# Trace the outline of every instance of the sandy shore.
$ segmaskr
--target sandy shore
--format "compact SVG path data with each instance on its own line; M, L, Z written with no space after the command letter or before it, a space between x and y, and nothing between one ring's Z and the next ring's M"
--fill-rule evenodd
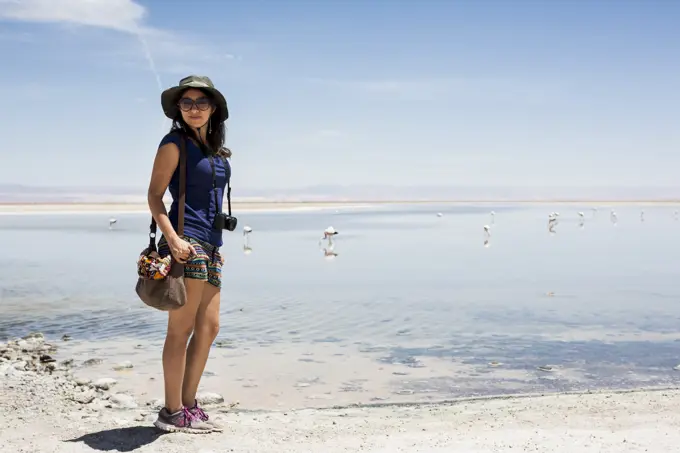
M235 406L214 393L199 396L213 417L225 425L225 432L202 435L160 434L152 426L158 404L140 403L125 393L117 391L115 379L92 380L74 377L72 360L54 361L55 348L38 333L0 346L0 410L3 415L0 436L1 451L24 452L52 452L129 451L174 453L261 452L490 452L664 452L677 451L680 440L680 391L676 389L650 389L635 391L468 399L430 404L384 404L285 411L254 411Z

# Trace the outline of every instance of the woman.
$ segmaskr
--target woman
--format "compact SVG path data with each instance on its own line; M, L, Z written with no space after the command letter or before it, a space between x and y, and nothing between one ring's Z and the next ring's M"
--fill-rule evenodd
M224 121L229 117L226 100L207 77L190 76L181 80L179 85L162 92L161 101L164 112L174 122L171 131L161 141L155 159L148 192L148 203L152 214L163 234L158 246L160 256L173 255L174 259L185 264L186 305L169 313L167 332L162 356L165 388L165 405L158 415L155 425L163 431L201 433L223 430L197 404L196 395L198 386L205 367L211 346L219 331L219 319L222 258L218 250L222 243L222 230L212 227L216 214L221 213L224 190L231 175L231 168L226 159L232 153L224 147L225 133ZM184 234L181 238L177 233L179 178L179 155L182 136L186 144L186 186ZM163 202L163 196L169 187L173 200L169 215Z

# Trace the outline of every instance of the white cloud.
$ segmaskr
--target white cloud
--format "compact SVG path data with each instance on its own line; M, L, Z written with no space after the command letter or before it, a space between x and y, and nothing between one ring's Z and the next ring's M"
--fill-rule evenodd
M144 20L147 14L147 9L131 0L20 0L10 1L0 1L0 18L27 22L56 23L63 23L106 28L129 33L139 33L145 31Z
M159 69L164 71L188 73L198 65L217 64L240 59L240 57L226 52L223 47L217 48L207 43L209 39L192 34L193 42L186 36L179 36L172 31L151 27L147 22L149 11L142 5L132 0L0 0L0 20L50 24L57 24L68 27L91 27L110 30L130 35L134 40L132 47L124 43L124 50L119 40L112 42L113 52L119 57L127 57L145 65L157 66L152 60L158 60Z

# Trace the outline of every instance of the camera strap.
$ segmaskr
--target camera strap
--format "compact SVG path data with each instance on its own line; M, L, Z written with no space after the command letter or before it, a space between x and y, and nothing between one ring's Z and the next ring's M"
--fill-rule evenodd
M212 173L212 188L214 195L216 210L217 215L217 208L219 205L218 201L217 188L216 170L213 155L209 154L209 160L211 165ZM230 216L232 215L231 200L231 189L230 182L231 181L227 180L227 193L228 215ZM226 169L227 163L226 158L223 158L224 163L225 167L225 177L226 175Z

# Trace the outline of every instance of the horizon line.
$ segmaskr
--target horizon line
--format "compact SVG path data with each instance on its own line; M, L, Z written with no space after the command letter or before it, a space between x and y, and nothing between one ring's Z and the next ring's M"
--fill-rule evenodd
M308 199L292 200L260 199L256 200L238 199L233 199L231 204L254 205L306 205L345 205L349 203L367 205L406 204L441 204L464 203L517 203L521 204L542 203L638 203L671 204L680 204L680 198L623 198L619 199L613 198L539 198L533 199L519 198L515 199L509 198L470 198L468 199L393 199L389 200L365 199L319 200ZM0 201L0 207L10 207L33 206L37 207L46 206L127 206L133 207L140 206L146 206L147 202L101 201L28 201L6 202Z

